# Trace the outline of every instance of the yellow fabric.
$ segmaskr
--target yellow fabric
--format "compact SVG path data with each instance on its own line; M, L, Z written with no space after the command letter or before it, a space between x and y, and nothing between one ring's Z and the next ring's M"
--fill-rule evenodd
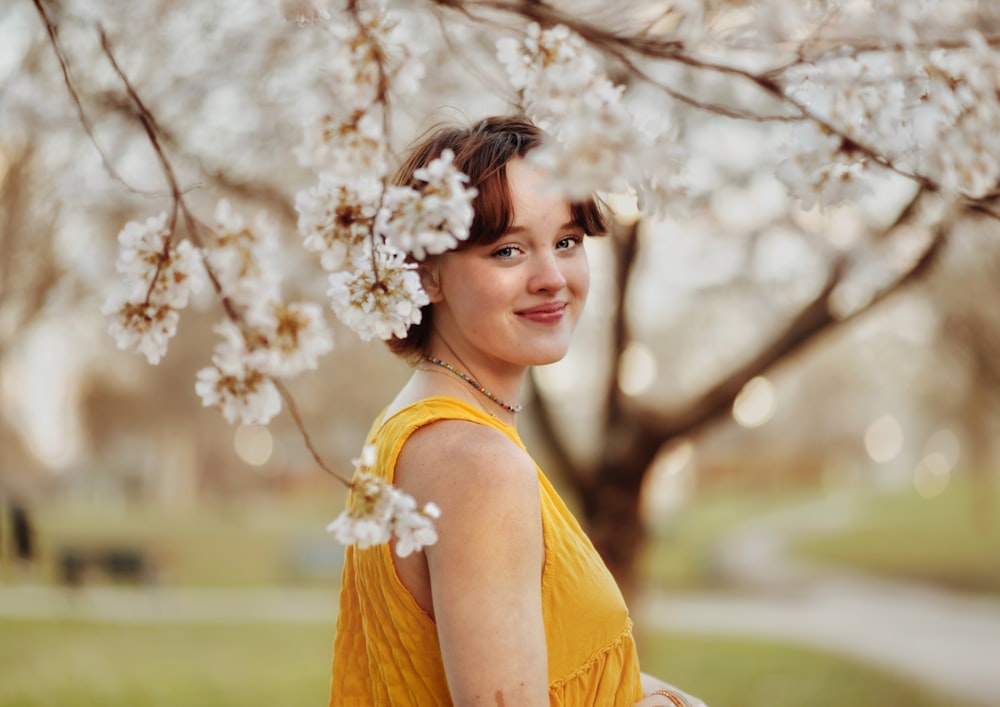
M641 698L639 665L628 612L616 583L590 542L542 472L538 470L545 555L541 587L549 666L549 694L551 707L630 707ZM398 579L388 545L361 550L348 547L343 573L332 669L330 707L426 707L451 704L435 625ZM523 448L516 429L452 397L428 398L404 409L384 421L377 420L366 443L378 446L374 472L392 481L396 459L407 437L420 427L441 419L462 419L496 427Z

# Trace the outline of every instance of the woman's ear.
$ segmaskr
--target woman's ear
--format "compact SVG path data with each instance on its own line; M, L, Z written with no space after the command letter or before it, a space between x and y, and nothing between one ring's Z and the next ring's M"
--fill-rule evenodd
M438 303L441 299L441 289L439 281L440 276L438 259L434 257L428 257L418 265L418 271L423 289L427 294L431 303Z

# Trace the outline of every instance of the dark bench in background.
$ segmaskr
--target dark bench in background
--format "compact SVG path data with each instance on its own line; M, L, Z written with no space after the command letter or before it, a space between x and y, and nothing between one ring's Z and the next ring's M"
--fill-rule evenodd
M58 559L59 582L67 586L79 586L93 577L100 577L116 583L141 584L149 583L154 577L152 562L145 552L139 548L123 546L104 546L102 547L66 547L60 551Z

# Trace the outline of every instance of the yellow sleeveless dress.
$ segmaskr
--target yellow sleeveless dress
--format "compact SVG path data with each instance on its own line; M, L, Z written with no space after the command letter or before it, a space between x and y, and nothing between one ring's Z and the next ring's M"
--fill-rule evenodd
M642 698L638 658L627 608L615 580L572 515L539 468L538 472L545 556L541 585L543 616L548 653L550 707L631 707ZM388 544L362 550L347 548L333 653L330 707L427 707L451 705L435 623L418 605L397 576ZM516 429L454 398L433 396L406 407L383 422L381 416L375 423L366 443L377 445L376 462L372 471L392 482L396 460L405 440L420 427L441 419L461 419L495 427L524 449Z

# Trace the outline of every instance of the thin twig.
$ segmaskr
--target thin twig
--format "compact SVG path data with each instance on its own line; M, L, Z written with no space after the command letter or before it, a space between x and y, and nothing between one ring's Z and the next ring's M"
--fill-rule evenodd
M332 470L326 463L316 449L302 419L293 396L280 381L272 379L273 383L284 401L295 424L303 438L305 444L317 465L331 476L349 488L353 488L353 483Z
M58 37L58 27L48 14L40 0L34 0L34 4L45 27L53 50L59 62L64 81L73 104L79 121L90 141L100 156L104 168L113 179L132 192L146 196L155 196L154 194L139 189L129 184L116 170L97 139L93 126L85 110L70 74L68 59Z

